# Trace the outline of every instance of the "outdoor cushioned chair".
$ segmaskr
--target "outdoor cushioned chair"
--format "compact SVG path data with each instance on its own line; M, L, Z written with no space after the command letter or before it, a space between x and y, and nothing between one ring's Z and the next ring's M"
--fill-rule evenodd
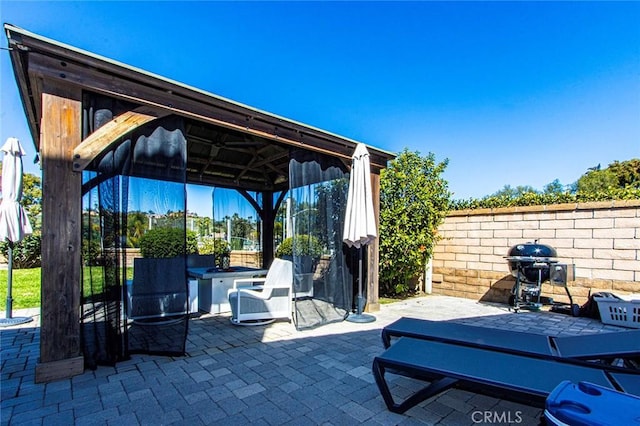
M293 266L292 261L275 258L265 278L243 278L234 280L233 289L229 289L228 296L232 314L231 323L238 325L261 325L273 322L277 319L285 318L291 321L292 317L292 300ZM254 284L247 287L241 286L244 284ZM254 285L261 282L263 285Z
M391 338L408 337L417 339L443 342L541 358L560 358L570 362L581 363L597 361L599 367L613 370L624 367L630 369L629 373L640 374L640 330L628 330L617 332L570 336L553 336L483 327L445 321L433 321L411 318L401 318L383 329L381 335L384 347L388 348L391 344Z
M576 364L557 359L545 359L443 342L401 337L392 346L379 356L374 358L372 369L376 383L389 410L398 413L402 413L421 402L452 387L456 387L543 408L547 397L562 381L567 380L574 382L588 382L625 393L638 395L638 375L607 371L584 364ZM386 377L387 373L398 374L420 380L429 381L428 385L410 395L400 402L394 400Z

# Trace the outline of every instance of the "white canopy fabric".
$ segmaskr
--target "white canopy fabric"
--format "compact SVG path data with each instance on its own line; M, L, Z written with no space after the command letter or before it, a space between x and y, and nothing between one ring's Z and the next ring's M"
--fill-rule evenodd
M10 136L0 150L4 152L4 157L2 167L2 201L0 204L0 241L8 240L14 243L21 241L27 235L32 234L32 227L23 206L19 203L22 197L23 173L22 157L25 153L18 139Z
M373 203L371 183L369 154L365 145L361 143L357 145L352 158L352 163L343 236L343 241L350 247L354 247L359 248L364 245L367 245L377 237L377 233Z

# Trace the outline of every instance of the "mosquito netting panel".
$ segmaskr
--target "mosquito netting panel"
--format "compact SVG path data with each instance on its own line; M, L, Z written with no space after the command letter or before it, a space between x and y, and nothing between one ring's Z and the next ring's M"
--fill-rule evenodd
M128 357L130 353L184 354L188 322L187 308L188 292L186 272L185 189L186 141L183 135L182 119L169 117L150 123L123 137L91 164L83 174L83 203L82 238L83 272L81 301L82 339L85 362L90 369L102 364L110 365ZM85 137L130 106L97 96L84 96L84 129Z
M185 224L185 192L184 183L154 180L143 178L130 177L129 181L128 200L128 215L129 247L140 247L139 255L132 249L128 268L133 267L131 279L126 280L125 302L128 333L128 348L131 353L147 353L179 355L184 353L188 322L188 295L186 253L196 251L195 240L187 242ZM164 141L168 138L180 138L179 133L163 135Z
M260 193L249 192L238 190L215 187L211 189L212 195L214 252L216 256L216 265L220 268L226 269L231 268L262 268L262 222L258 211L261 207L262 201Z
M349 265L348 252L343 246L342 235L349 181L349 176L344 165L337 160L309 152L294 151L290 164L290 188L288 197L283 204L284 214L283 233L285 237L276 250L276 256L283 257L291 256L294 264L294 320L298 329L310 328L333 322L344 320L350 311L352 303L352 285L353 273Z

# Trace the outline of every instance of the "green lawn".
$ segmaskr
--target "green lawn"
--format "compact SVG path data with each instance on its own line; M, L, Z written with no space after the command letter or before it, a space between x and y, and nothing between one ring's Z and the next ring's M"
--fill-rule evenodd
M34 268L30 269L13 269L12 292L12 309L18 309L36 307L40 307L40 294L41 268ZM5 269L0 270L0 311L6 311L7 286L8 271Z
M13 309L20 309L40 306L40 298L41 268L33 268L31 269L14 269L13 274L12 289ZM0 270L0 311L6 311L7 286L8 271L5 269ZM94 282L101 283L102 267L93 267ZM85 271L83 275L86 282L85 287L85 291L89 292L89 267L85 267ZM127 268L127 278L132 279L133 272L132 268Z
M40 290L41 268L34 268L30 269L17 269L13 271L13 287L12 291L13 305L13 309L18 309L36 307L40 306ZM8 272L5 268L4 270L0 270L0 311L6 311L6 306L7 282ZM403 298L390 298L380 297L380 304L386 304L396 302ZM93 267L93 274L102 274L102 267ZM132 279L133 273L133 268L127 268L127 279ZM88 271L89 267L85 267L84 278L88 281L89 274ZM86 290L89 285L85 285Z

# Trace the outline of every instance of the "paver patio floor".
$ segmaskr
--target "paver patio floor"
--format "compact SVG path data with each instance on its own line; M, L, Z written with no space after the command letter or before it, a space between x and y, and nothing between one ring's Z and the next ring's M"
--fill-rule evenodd
M416 406L403 415L391 413L386 408L371 373L372 358L383 351L380 335L381 328L403 316L439 320L450 320L477 325L553 335L568 335L624 330L587 318L578 318L547 312L510 312L506 305L481 303L465 299L433 295L384 305L375 314L376 321L366 324L343 322L298 332L292 324L283 322L257 327L238 327L230 324L228 315L203 315L190 321L186 357L170 357L138 355L113 367L100 367L73 378L46 384L34 384L35 367L39 353L38 311L17 312L13 315L35 315L35 321L19 326L0 329L2 340L1 425L186 425L234 424L283 425L422 424L465 425L482 424L486 412L496 420L518 424L538 424L541 414L539 409L456 389L449 390ZM398 376L393 382L392 392L398 395L407 394L420 384Z

